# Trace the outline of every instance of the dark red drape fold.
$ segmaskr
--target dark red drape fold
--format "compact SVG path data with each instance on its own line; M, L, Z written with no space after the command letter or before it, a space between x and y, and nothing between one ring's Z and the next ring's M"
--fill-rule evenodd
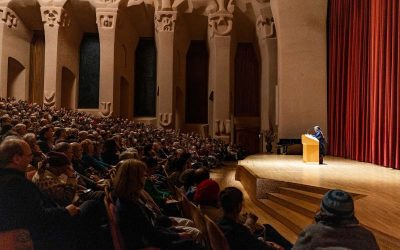
M377 164L400 169L400 124L400 90L399 85L400 59L399 0L367 0L363 1L345 0L330 0L329 6L328 29L328 124L329 154Z

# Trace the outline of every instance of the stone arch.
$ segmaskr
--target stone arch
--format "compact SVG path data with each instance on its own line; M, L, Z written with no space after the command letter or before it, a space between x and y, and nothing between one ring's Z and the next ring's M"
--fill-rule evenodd
M66 67L62 67L62 71L61 92L61 107L71 109L75 109L75 99L76 93L75 88L76 82L76 78L73 72L67 68Z
M26 84L25 67L17 60L14 58L10 57L8 58L7 91L7 97L15 97L18 101L18 99L22 99L25 100L26 96Z

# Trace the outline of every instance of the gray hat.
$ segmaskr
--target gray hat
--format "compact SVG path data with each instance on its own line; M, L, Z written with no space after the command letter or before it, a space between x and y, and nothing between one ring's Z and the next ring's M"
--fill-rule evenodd
M354 216L354 203L352 197L346 192L342 190L337 189L335 190L331 190L326 193L325 194L322 199L321 204L321 211L324 212L329 215L333 215L345 218L349 218Z

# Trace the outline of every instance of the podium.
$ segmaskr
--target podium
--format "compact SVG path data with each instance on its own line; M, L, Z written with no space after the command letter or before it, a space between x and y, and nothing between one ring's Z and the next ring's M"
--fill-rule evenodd
M319 163L319 143L318 139L308 134L303 134L301 137L302 142L303 146L303 161L306 163Z

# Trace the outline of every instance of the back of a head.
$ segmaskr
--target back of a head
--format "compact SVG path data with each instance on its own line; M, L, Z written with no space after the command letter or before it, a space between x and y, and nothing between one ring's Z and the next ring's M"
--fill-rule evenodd
M139 157L139 156L137 152L138 151L128 150L123 152L119 155L119 159L120 161L130 159L138 159Z
M349 224L358 224L358 220L356 218L354 214L354 203L352 197L346 192L342 190L329 190L323 197L321 203L320 211L315 215L315 221L323 224L333 226L337 226Z
M142 177L146 171L146 166L144 162L134 159L129 159L120 162L115 178L113 180L114 189L113 193L116 197L124 199L132 199L131 195L133 194L137 196L139 195L139 191L144 188L144 184L140 182Z
M71 163L67 156L65 154L61 152L52 151L48 153L47 154L47 158L44 160L43 165L44 166L48 167L57 168L64 167L70 165Z
M232 187L228 187L223 190L220 193L219 197L221 205L225 213L230 213L235 211L243 201L243 194L238 188Z
M332 190L331 190L324 194L324 195L321 202L321 211L329 215L331 215L344 218L349 218L354 216L354 203L352 197L346 192L342 190L336 189Z
M59 142L61 143L57 143L54 148L54 151L63 153L67 152L70 147L70 144L66 142Z
M179 181L183 183L185 187L186 188L187 188L195 183L196 176L195 174L195 170L193 169L187 169L183 171L179 177Z
M105 139L104 146L104 152L115 153L117 150L117 144L115 140L113 139L107 139L106 141Z
M195 180L197 184L201 183L202 181L210 178L210 174L209 172L206 168L202 167L195 170Z
M41 127L38 132L38 137L42 139L44 138L44 135L53 127L50 125L44 125L46 126Z

